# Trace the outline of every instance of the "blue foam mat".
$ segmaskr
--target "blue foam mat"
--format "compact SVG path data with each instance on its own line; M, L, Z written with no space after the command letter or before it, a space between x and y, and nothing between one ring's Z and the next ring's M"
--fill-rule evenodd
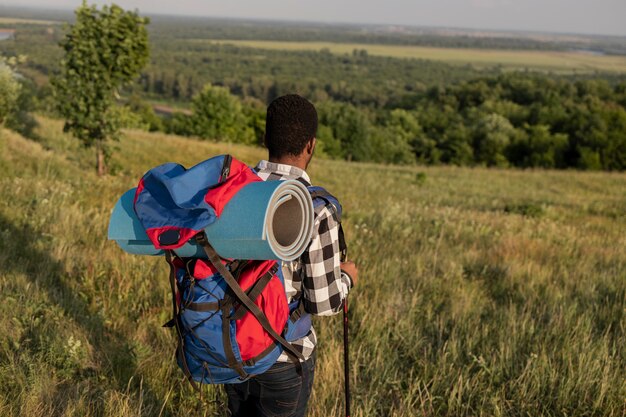
M212 224L205 229L209 241L221 257L225 258L248 259L279 259L272 250L265 236L265 219L268 206L273 194L280 185L281 181L252 182L246 186L231 199L224 209L220 217ZM148 237L133 208L133 202L136 189L131 189L122 195L114 207L110 220L108 234L108 239L113 240L126 252L137 255L150 255L155 256L164 255L164 251L154 247ZM185 257L206 257L201 247L193 239L175 251L178 256Z

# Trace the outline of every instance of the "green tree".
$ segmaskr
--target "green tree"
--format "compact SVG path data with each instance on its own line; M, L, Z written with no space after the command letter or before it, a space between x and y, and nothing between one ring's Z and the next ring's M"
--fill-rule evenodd
M67 34L60 44L65 53L62 61L60 74L53 80L60 112L66 120L64 130L70 132L88 147L95 146L96 150L98 175L105 175L109 151L106 141L119 139L120 125L114 108L115 100L121 87L135 78L148 60L148 39L146 27L149 19L141 17L135 12L125 11L117 5L105 6L99 11L95 5L89 6L85 2L75 11L76 21L70 26Z
M192 116L181 112L174 112L171 116L164 119L165 132L183 136L193 136L194 132Z
M255 131L249 124L241 102L237 97L231 94L227 88L207 84L199 94L194 97L192 105L193 113L191 117L192 133L197 136L208 139L223 140L248 144L254 144L256 140Z
M403 135L399 135L392 130L384 127L374 126L371 129L371 144L373 151L369 159L374 162L398 164L404 165L415 163L415 156L410 144Z
M623 107L612 106L605 110L603 116L605 119L607 127L607 146L603 151L603 169L614 170L626 170L626 111Z
M320 119L320 123L329 127L332 129L332 137L336 138L341 144L341 156L347 160L364 161L373 160L372 128L371 123L365 113L361 110L350 104L344 103L328 102L318 107Z
M15 111L20 95L21 85L17 79L15 74L9 66L0 60L0 126L2 126L10 115Z
M516 134L516 130L506 118L497 114L488 114L479 118L474 134L474 150L476 162L483 163L489 166L504 166L508 165L507 158L503 155L504 151Z
M165 127L162 118L157 115L154 110L152 106L147 103L140 100L139 98L135 97L130 100L126 105L131 111L137 114L141 118L142 122L147 128L150 132L159 131L164 131Z
M568 143L568 139L567 135L559 133L555 134L551 134L549 126L543 125L536 125L534 126L526 126L526 132L515 139L506 150L506 154L509 161L515 166L524 167L560 168L564 167L564 154L567 148Z
M35 139L36 135L34 131L38 124L31 112L35 110L35 102L37 94L37 87L30 79L19 77L20 92L13 110L5 120L6 127L17 132L22 136Z
M26 56L22 55L7 58L0 56L0 125L17 132L26 137L34 137L33 131L38 124L31 113L34 107L34 100L37 93L37 88L32 80L21 75L17 70L18 65L26 64Z
M382 156L383 162L389 162L399 164L411 164L416 162L416 154L422 162L428 161L436 143L425 137L421 127L413 114L405 110L399 109L394 109L388 116L384 130L382 146L376 146L380 150L376 153Z
M460 166L471 165L473 161L473 149L471 145L471 128L465 125L462 121L454 120L446 131L444 135L440 140L437 151L441 154L438 159L433 158L433 162L440 161L447 164L452 164ZM433 154L437 157L437 152Z
M461 165L471 164L473 160L473 149L471 145L471 131L465 124L464 118L456 109L454 105L456 101L452 95L451 99L445 96L443 91L437 87L429 90L430 102L420 103L415 114L424 131L425 135L414 143L414 149L419 159L431 163L441 163Z
M259 100L252 97L247 97L242 102L243 108L243 112L246 118L247 125L252 131L254 135L254 140L251 144L261 145L264 143L265 129L265 123L266 109L264 104Z
M321 123L318 125L317 136L317 140L316 151L321 155L329 157L333 159L337 159L342 158L341 142L333 136L333 130L329 127Z
M569 137L568 151L566 153L569 166L574 166L580 169L587 170L598 170L603 168L602 159L603 150L607 149L609 144L607 119L603 117L605 109L602 102L596 97L590 96L586 96L584 100L580 103L576 103L573 107L569 109L569 116L561 128Z

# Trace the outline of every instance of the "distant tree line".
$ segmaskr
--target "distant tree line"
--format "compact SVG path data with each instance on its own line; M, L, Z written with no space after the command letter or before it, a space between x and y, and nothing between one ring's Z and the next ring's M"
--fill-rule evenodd
M525 74L509 74L459 83L446 87L433 87L408 99L402 108L361 108L349 103L326 100L317 103L320 121L318 136L322 152L332 158L402 164L412 163L559 168L626 170L626 82L613 86L602 80L572 82ZM177 113L165 123L165 128L172 133L251 144L262 141L264 106L260 101L252 100L243 101L223 87L207 85L192 101L192 115Z
M252 97L268 102L281 95L296 91L316 101L331 99L361 105L380 107L384 106L408 93L425 90L429 85L457 80L468 80L482 75L499 73L498 68L481 71L468 66L455 66L433 61L409 59L400 60L386 57L370 56L363 50L356 50L350 55L335 55L326 50L316 51L291 51L265 50L199 42L164 40L159 47L153 49L151 63L143 72L139 82L139 87L144 95L182 101L189 100L208 83L224 86L239 97Z
M418 160L428 163L452 163L462 165L480 164L490 166L504 166L620 170L626 169L626 81L613 86L603 80L592 80L572 82L535 75L506 74L496 77L479 79L446 87L433 87L424 94L416 95L414 104L406 106L422 128L422 132L411 144Z

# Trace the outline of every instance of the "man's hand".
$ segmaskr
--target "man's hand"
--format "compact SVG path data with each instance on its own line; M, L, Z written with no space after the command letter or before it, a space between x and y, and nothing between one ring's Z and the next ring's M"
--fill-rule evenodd
M340 266L341 270L347 274L350 278L352 282L352 286L353 288L356 284L358 279L358 269L354 262L342 262Z

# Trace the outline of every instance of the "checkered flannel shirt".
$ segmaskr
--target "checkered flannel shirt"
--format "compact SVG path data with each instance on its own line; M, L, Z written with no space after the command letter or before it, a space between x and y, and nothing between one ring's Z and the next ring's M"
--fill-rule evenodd
M326 316L335 314L341 311L342 305L351 285L348 277L342 277L340 269L339 225L333 216L331 209L324 204L315 209L314 218L314 227L311 243L300 258L295 261L282 263L282 269L288 302L300 299L304 302L305 310L313 315ZM259 162L255 170L263 180L276 180L299 179L309 185L311 184L310 178L304 170L290 165L274 163L263 160ZM306 336L291 343L303 354L306 360L311 356L318 341L313 327ZM283 352L277 361L287 362L291 359Z

